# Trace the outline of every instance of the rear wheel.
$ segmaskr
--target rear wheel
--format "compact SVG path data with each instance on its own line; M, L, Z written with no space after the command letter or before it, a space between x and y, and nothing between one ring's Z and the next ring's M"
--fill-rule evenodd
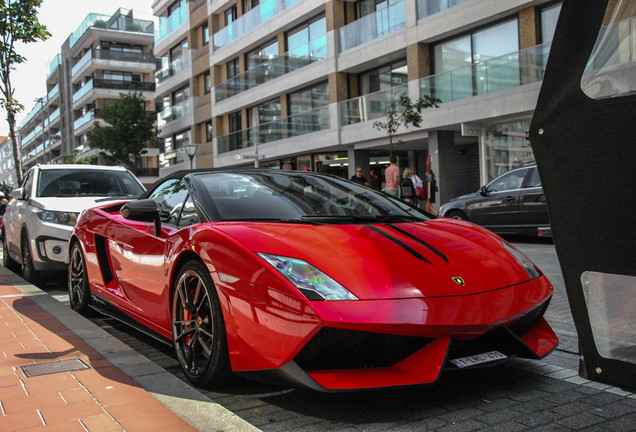
M8 245L4 234L4 232L2 236L3 258L3 266L11 271L16 272L20 270L20 266L18 262L13 259L9 256Z
M457 210L452 210L454 211L450 211L447 215L447 217L460 220L468 221L468 218L464 212Z
M201 387L226 383L232 376L229 360L225 327L219 300L208 270L199 260L192 260L185 264L177 277L173 290L172 313L172 329L174 345L179 362L187 378L194 384Z
M84 256L81 247L76 240L72 245L69 258L68 277L68 285L70 306L74 310L83 315L88 315L90 310L89 304L90 296L90 290Z
M40 272L35 269L33 262L32 255L30 247L30 242L27 234L23 233L21 242L22 260L22 274L25 279L33 284L37 284L40 280Z

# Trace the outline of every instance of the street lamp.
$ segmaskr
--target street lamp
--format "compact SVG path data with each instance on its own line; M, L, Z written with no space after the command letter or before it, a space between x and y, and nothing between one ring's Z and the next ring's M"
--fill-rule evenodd
M198 150L199 146L199 144L186 144L188 145L184 145L185 150L190 160L191 170L193 169L193 160Z

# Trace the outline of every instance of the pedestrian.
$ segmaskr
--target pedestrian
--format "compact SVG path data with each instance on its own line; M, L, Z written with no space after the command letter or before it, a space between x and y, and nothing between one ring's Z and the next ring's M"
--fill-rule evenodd
M399 195L399 169L397 165L397 158L395 155L391 155L389 159L390 164L385 170L385 192L393 196L398 197Z
M373 189L378 190L382 189L381 188L380 180L378 176L373 169L370 172L370 177L371 177L370 181L370 185Z
M417 207L417 194L415 185L413 179L414 174L411 168L407 167L403 172L403 178L400 183L401 193L401 199L411 205Z
M433 203L435 203L436 199L436 193L438 189L434 172L430 169L430 181L428 191L428 212L432 213L433 215L438 216L438 210L434 207Z
M369 184L367 179L362 174L362 168L357 166L356 170L356 174L351 177L351 181L364 185L368 185Z

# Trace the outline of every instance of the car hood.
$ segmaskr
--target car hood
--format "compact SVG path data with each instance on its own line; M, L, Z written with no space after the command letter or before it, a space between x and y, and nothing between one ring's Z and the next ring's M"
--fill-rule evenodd
M219 224L215 227L253 251L302 259L337 281L360 299L384 299L438 297L468 295L495 290L528 281L530 277L517 261L502 245L502 240L487 230L467 222L442 218L431 221L416 223L338 225L316 225L264 223Z
M79 213L88 208L105 205L114 202L122 201L131 198L117 197L91 196L93 197L41 197L32 199L32 204L36 207L51 211L61 211L75 213Z
M452 198L447 202L451 202L463 200L474 198L476 194L476 192L472 192L474 193L471 193L463 195L456 197Z

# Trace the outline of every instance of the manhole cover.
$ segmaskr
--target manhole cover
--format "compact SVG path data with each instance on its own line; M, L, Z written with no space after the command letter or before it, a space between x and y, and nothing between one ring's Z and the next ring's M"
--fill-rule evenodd
M89 365L81 359L71 359L65 360L19 367L27 378L30 377L73 371L90 369L90 365Z

